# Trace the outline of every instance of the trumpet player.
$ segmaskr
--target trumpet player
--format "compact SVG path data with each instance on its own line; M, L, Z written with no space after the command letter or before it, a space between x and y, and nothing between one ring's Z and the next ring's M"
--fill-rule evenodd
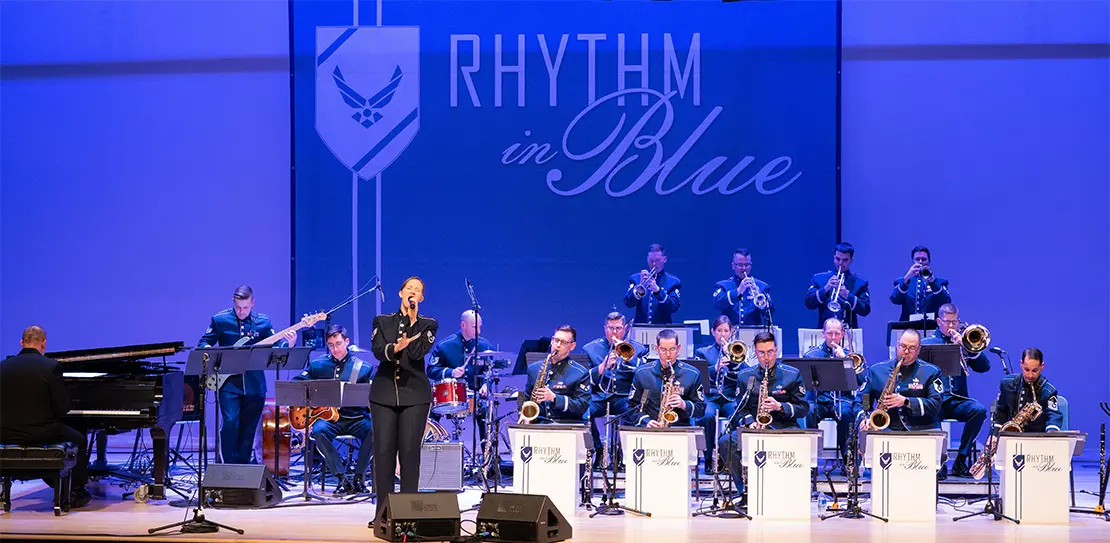
M817 428L819 421L829 418L837 422L837 443L842 459L847 458L847 440L857 413L854 409L854 398L855 390L837 392L825 391L810 391L806 398L811 407L807 419L807 428ZM825 320L822 331L825 341L804 353L803 358L848 358L848 352L843 347L844 330L842 322L834 317ZM857 387L863 384L865 368L860 364L856 371Z
M961 346L964 372L956 376L941 376L942 390L941 419L953 419L964 423L957 456L953 464L952 475L963 477L971 476L969 460L977 437L987 416L986 408L981 403L970 397L967 382L967 370L986 374L990 369L990 361L983 350L971 351ZM951 344L962 345L962 340L958 308L954 304L946 303L937 310L937 328L931 336L922 340L921 344ZM947 465L941 467L942 479L947 473Z
M557 328L551 340L551 352L548 358L529 365L527 372L528 377L524 396L519 397L521 402L530 399L539 405L539 414L532 423L558 423L581 424L589 404L591 382L588 370L568 357L576 345L576 330L567 324ZM546 369L542 386L537 387L541 369Z
M881 404L890 417L889 428L896 431L915 431L939 428L943 387L940 378L940 368L917 358L920 352L920 333L911 329L903 332L899 338L896 351L896 359L872 365L866 373L866 378L854 402L853 413L863 409L870 412L874 404ZM898 371L891 394L883 396L884 389L893 371ZM867 402L862 401L866 395Z
M587 420L595 445L600 448L600 433L594 423L596 419L611 415L622 415L629 411L629 395L632 380L635 370L648 354L649 350L647 346L626 337L630 327L624 315L615 311L606 316L603 336L586 344L583 349L590 361L590 375L592 390L587 416ZM618 351L618 346L627 342L631 347L632 357L626 361ZM602 454L595 454L594 458L600 463L602 458Z
M660 410L665 409L676 413L677 419L669 426L689 426L704 413L705 401L700 372L692 366L678 361L679 345L677 333L668 328L659 332L656 338L656 350L659 356L657 361L641 365L634 374L629 395L629 403L634 408L624 419L631 425L651 428L660 427ZM673 394L663 398L664 385L668 383L673 383Z
M939 307L952 301L948 289L948 280L936 276L931 269L931 253L927 247L918 245L911 250L912 265L903 276L894 280L894 288L889 299L893 304L901 306L900 321L910 320L912 315L918 315L922 318L934 318Z
M713 322L711 333L715 341L711 345L695 350L695 357L709 362L710 389L705 402L705 412L700 421L705 433L707 448L705 452L705 469L710 474L719 467L711 465L717 439L717 416L731 418L736 409L737 374L744 365L743 361L735 361L731 358L728 347L733 336L733 331L727 315L719 315Z
M1063 424L1062 413L1058 410L1057 389L1043 375L1044 364L1042 352L1037 348L1027 348L1022 352L1021 363L1021 374L1008 375L1001 380L993 418L994 428L998 429L1007 421L1011 420L1025 404L1034 401L1040 404L1043 414L1027 423L1023 428L1023 432L1038 432L1061 431Z
M805 299L806 309L818 310L818 324L826 323L829 318L840 319L852 328L858 328L858 317L867 316L871 311L871 304L868 281L860 276L852 274L850 267L854 259L854 247L849 243L843 242L834 246L834 270L813 275Z
M797 369L777 363L778 352L774 335L769 332L760 332L752 339L759 365L745 369L738 374L738 383L743 389L743 394L738 403L736 416L741 418L740 424L749 428L782 429L800 427L798 421L805 418L809 410L809 404L805 401L806 390L800 373ZM721 437L718 447L728 459L735 484L742 491L740 440L738 430ZM770 415L770 424L762 426L757 420L763 412ZM763 394L763 382L766 382L766 395Z
M628 278L629 284L624 299L625 306L636 310L633 323L670 324L681 303L680 296L681 281L677 276L667 273L664 269L667 259L664 247L659 244L653 244L648 247L647 262L648 268L632 275Z
M734 251L731 261L733 276L717 283L713 294L714 306L722 315L726 315L733 326L739 325L768 326L775 308L770 295L771 286L767 283L751 276L752 258L749 249L739 248Z

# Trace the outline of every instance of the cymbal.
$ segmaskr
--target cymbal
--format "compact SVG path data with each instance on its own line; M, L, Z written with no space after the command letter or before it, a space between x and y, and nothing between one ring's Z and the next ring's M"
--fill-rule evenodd
M486 350L475 353L478 358L504 357L507 358L516 357L517 353L502 351Z

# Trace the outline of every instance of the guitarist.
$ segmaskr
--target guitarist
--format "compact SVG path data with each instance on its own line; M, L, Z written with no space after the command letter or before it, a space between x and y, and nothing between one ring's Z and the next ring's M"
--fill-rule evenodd
M252 463L252 453L267 390L264 371L248 371L243 375L220 376L219 401L221 421L220 436L222 462L240 464ZM211 322L198 344L199 348L217 346L222 347L238 345L241 339L247 339L246 344L251 344L275 335L270 318L264 314L253 312L254 300L252 287L244 285L236 288L233 294L233 307L213 315ZM290 329L275 346L293 345L296 340L296 333Z

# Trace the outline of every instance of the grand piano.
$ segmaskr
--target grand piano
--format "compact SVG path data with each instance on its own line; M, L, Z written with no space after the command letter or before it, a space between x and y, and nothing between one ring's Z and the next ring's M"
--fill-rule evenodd
M184 373L168 363L165 358L185 350L183 342L164 343L52 352L44 354L63 365L63 376L71 401L71 409L63 420L76 429L98 432L98 456L102 457L104 441L108 434L144 428L149 429L153 444L153 473L150 498L164 499L168 460L167 436L174 425L183 418ZM90 466L90 473L96 473L94 466Z

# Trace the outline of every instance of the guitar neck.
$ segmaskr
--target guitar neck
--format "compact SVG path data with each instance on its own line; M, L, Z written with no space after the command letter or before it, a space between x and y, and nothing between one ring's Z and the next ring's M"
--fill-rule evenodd
M261 346L272 345L281 340L282 340L284 335L289 332L295 332L306 327L303 323L298 323L274 333L274 335L270 336L255 343L256 346Z

